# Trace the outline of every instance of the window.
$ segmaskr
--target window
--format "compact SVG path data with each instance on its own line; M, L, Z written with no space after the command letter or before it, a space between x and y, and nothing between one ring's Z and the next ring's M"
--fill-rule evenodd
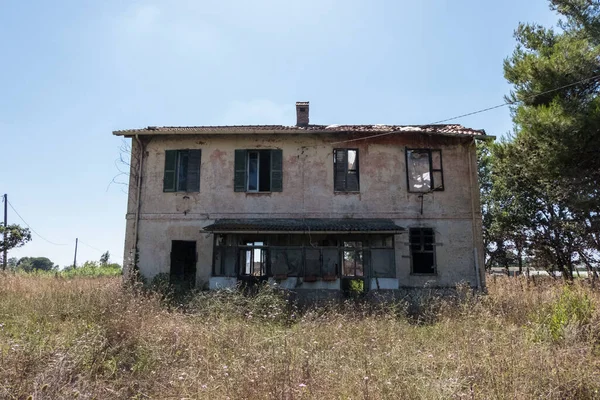
M343 275L349 277L364 276L364 264L363 249L362 242L344 242L343 255Z
M276 150L235 150L235 158L234 191L239 192L282 192L282 150L274 149Z
M201 150L166 150L165 155L164 181L163 192L199 192L200 186L200 176Z
M267 249L264 244L264 242L247 242L244 246L240 246L240 254L239 261L240 259L239 274L241 276L249 276L260 277L267 276Z
M359 186L358 155L358 149L334 149L333 153L334 165L334 191L339 192L359 192Z
M410 192L418 192L422 193L427 192L444 190L442 162L441 150L421 149L406 149L406 159L408 190Z
M435 238L433 229L429 228L411 228L409 232L410 238L410 244L412 267L412 274L435 274L435 252L434 248Z

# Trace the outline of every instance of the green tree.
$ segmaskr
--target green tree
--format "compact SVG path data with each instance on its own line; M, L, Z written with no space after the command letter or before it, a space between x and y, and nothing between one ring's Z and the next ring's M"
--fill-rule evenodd
M52 261L45 257L24 257L19 260L17 264L17 268L23 271L28 272L32 272L37 270L42 271L51 271L57 268Z
M108 250L107 252L103 253L100 258L100 263L105 266L106 265L107 265L110 259L110 254Z
M558 31L535 24L520 24L515 33L517 48L504 64L505 77L514 87L507 99L515 104L512 109L515 132L514 140L495 147L494 154L496 162L494 188L498 195L509 193L509 211L519 210L521 216L509 215L508 224L522 240L534 263L552 269L562 271L565 277L571 278L574 267L578 264L585 264L590 271L599 265L600 235L600 159L598 152L600 145L600 2L587 0L550 0L550 7L561 15Z
M14 224L5 226L0 224L0 259L3 255L5 250L8 251L12 249L20 247L31 240L31 234L29 228L24 228L18 225Z

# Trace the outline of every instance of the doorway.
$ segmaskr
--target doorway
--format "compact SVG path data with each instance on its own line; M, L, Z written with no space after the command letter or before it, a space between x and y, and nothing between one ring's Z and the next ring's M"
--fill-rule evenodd
M174 240L172 242L171 257L170 282L175 288L184 290L194 288L196 279L196 264L197 260L196 243L195 241L184 241Z

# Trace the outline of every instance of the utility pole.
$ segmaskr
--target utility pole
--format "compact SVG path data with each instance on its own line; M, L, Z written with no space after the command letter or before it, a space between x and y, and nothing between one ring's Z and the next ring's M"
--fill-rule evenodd
M3 258L3 265L2 267L4 271L6 270L7 266L7 237L8 233L7 226L7 207L8 205L7 194L4 194L3 198L4 204L4 228L3 239L4 243Z
M75 270L76 266L77 252L78 238L76 238L75 245L75 249L74 260L73 267Z

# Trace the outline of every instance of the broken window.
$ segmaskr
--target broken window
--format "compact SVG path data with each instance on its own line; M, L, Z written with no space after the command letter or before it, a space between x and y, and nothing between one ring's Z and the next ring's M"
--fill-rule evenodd
M236 276L240 279L273 277L277 279L285 279L289 277L304 277L303 282L326 281L333 281L340 278L361 279L370 274L368 271L374 270L377 277L395 277L396 271L393 243L393 235L370 235L359 238L318 234L313 236L294 234L272 234L268 235L250 234L223 234L215 235L213 267L213 276Z
M343 255L343 275L348 277L359 276L364 276L364 255L362 242L344 242Z
M234 190L237 192L282 192L282 150L275 149L273 150L235 150L235 157Z
M165 155L165 161L163 189L164 192L199 192L200 186L200 174L201 150L197 149L193 150L166 150Z
M267 248L265 247L263 242L249 242L244 246L240 246L240 255L239 276L245 276L262 277L267 276Z
M395 254L394 243L394 237L391 235L376 235L371 238L370 242L370 252L373 277L378 278L395 278L396 276Z
M435 235L432 228L411 228L409 231L409 235L412 269L412 274L435 274Z
M408 192L420 192L420 193L440 190L444 190L442 162L441 150L421 149L406 149L406 161L408 188Z
M333 153L334 165L334 191L339 192L359 192L359 181L358 158L358 149L334 149Z

